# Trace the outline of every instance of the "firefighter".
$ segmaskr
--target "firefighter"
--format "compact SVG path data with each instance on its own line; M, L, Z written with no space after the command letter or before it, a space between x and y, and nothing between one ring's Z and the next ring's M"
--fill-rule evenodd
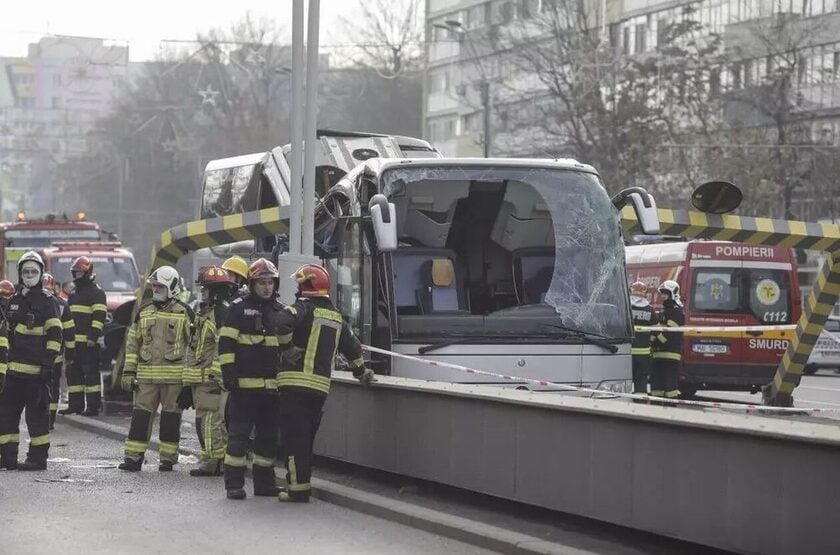
M277 391L276 378L280 343L276 331L270 326L285 307L275 298L279 284L279 274L273 263L261 257L250 265L248 277L249 291L246 296L234 300L227 312L224 325L219 332L219 355L224 387L229 393L229 439L224 460L224 476L227 499L245 499L244 480L250 430L255 429L253 449L253 479L255 496L276 496L279 492L275 484L274 463L277 423Z
M675 398L679 396L678 381L682 358L683 332L659 332L652 334L652 347L653 369L651 377L651 395L656 397ZM663 297L663 308L659 316L659 324L668 327L674 327L683 326L685 321L683 307L680 297L678 284L672 280L666 280L659 286L658 291Z
M329 298L330 286L329 274L321 265L307 264L302 266L290 277L298 283L297 301L280 314L276 327L279 337L291 339L289 347L284 353L277 379L279 394L279 429L285 455L286 473L286 488L277 494L280 501L309 502L311 491L312 446L320 423L323 405L329 392L331 371L335 368L336 353L341 353L348 361L354 376L366 386L375 381L373 371L366 368L359 342Z
M652 326L658 324L658 316L656 312L651 306L647 298L648 288L643 282L637 281L630 285L631 312L635 333L631 351L632 355L632 370L634 389L634 393L646 394L648 390L648 380L651 368L651 335L649 331L642 331L640 327Z
M0 395L2 395L3 383L8 362L9 338L9 324L7 318L9 304L11 299L15 294L15 289L14 284L8 280L2 280L0 283ZM2 440L0 440L0 445L2 445Z
M50 443L49 424L50 385L56 359L61 348L62 327L57 305L42 289L44 262L35 251L27 251L18 261L19 284L17 292L10 300L7 313L9 329L9 343L8 366L0 367L0 372L6 373L0 396L0 467L8 469L29 470L46 470ZM17 462L19 440L19 420L24 409L30 440L29 450L25 462Z
M75 334L74 321L67 301L59 296L60 287L53 276L48 273L44 273L42 284L44 290L58 306L62 327L62 344L60 353L56 360L50 390L51 401L50 406L50 430L53 430L60 396L60 380L65 361L69 365L73 363L75 350Z
M68 368L68 407L58 414L81 414L85 416L98 416L101 406L101 382L99 368L99 338L104 327L107 309L105 293L95 281L92 262L87 256L80 256L73 261L71 267L74 289L68 300L75 325L75 341L76 349L75 360Z
M161 407L160 428L159 432L160 454L159 471L171 471L178 460L178 448L180 437L181 413L178 402L182 387L184 357L190 338L190 329L193 316L192 311L178 300L180 288L178 271L169 266L161 266L151 273L148 281L152 289L152 300L140 309L127 334L124 365L121 386L125 392L134 391L134 409L128 436L125 442L125 461L118 466L122 470L140 472L151 435L155 412Z
M187 389L191 388L192 402L196 410L196 428L201 446L201 459L198 468L190 471L190 476L220 476L227 443L227 428L224 417L228 393L221 389L222 378L217 345L217 331L221 326L232 296L235 294L236 284L229 272L217 266L212 266L201 271L196 282L200 287L201 299L195 325L196 332L189 347L183 382Z
M225 260L222 265L222 268L230 272L235 281L241 295L244 295L248 293L249 267L245 260L238 256L234 255Z

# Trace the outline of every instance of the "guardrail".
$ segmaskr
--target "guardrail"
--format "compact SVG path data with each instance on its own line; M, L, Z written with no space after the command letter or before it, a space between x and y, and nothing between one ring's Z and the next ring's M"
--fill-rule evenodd
M356 464L423 479L728 550L762 553L840 553L840 534L836 533L840 504L840 427L834 422L799 421L709 410L663 407L482 386L428 382L386 376L368 390L351 379L335 377L316 444L316 453Z

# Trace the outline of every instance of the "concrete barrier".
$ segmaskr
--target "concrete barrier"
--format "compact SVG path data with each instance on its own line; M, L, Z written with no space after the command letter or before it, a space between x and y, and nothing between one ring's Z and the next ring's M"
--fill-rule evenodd
M437 383L383 376L376 386L366 390L351 379L335 378L315 448L318 454L365 466L454 486L723 549L756 553L840 553L840 422L794 419L643 405L471 385Z

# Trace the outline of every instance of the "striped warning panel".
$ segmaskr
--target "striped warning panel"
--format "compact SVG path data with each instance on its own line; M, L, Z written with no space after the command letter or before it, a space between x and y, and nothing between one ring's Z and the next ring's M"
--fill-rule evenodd
M693 211L659 209L660 234L712 240L719 240L833 252L840 251L840 227L834 224L729 215L716 215ZM641 232L632 206L625 206L621 213L621 222L624 229L629 232Z
M159 242L155 247L152 254L152 269L165 264L173 265L182 256L189 252L204 248L264 237L286 232L288 228L288 207L273 207L260 210L210 219L193 221L173 227L163 232Z

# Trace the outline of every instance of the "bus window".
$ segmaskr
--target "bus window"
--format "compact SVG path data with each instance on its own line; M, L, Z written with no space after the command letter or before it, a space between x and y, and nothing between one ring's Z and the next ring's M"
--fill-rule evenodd
M700 270L695 273L693 291L693 296L691 300L691 307L693 311L716 312L739 312L741 303L737 281L737 269L715 269L713 270Z

